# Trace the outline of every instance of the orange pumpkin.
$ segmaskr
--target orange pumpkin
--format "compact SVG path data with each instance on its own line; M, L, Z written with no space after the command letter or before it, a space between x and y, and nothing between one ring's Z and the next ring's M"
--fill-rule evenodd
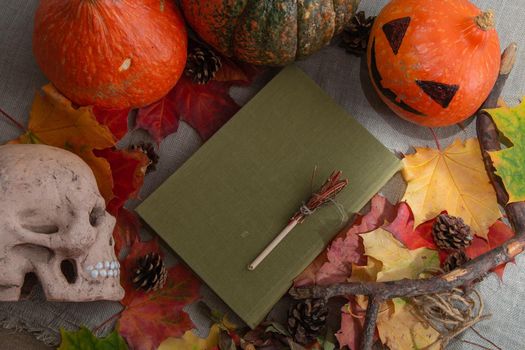
M474 114L488 96L497 79L500 63L500 46L492 12L482 12L467 0L393 0L384 7L376 19L371 34L367 53L369 72L373 85L383 101L397 114L403 118L420 125L434 127L451 125L462 121Z
M45 74L64 95L79 105L95 105L106 108L142 107L160 99L176 84L184 69L187 51L187 35L184 22L172 1L144 0L41 0L36 13L33 41L33 49L37 62Z

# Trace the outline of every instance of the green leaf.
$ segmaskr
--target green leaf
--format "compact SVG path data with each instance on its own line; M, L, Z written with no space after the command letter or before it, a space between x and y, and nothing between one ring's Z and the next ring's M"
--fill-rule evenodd
M128 346L122 337L115 331L111 333L105 338L100 338L100 339L93 335L91 331L85 327L81 327L79 331L71 332L61 329L61 334L62 342L57 350L127 350Z
M501 151L489 152L491 158L496 169L496 172L502 179L506 189L509 194L509 202L525 201L525 98L521 104L513 108L504 107L495 109L491 109L486 111L491 115L500 133L512 143L509 147Z

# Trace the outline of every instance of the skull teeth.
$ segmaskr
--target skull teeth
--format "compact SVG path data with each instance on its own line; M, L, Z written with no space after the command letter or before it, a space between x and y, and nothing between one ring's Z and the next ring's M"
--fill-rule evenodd
M99 278L117 277L120 275L120 263L117 261L103 261L97 262L94 266L90 265L86 267L86 270L94 280L95 279Z

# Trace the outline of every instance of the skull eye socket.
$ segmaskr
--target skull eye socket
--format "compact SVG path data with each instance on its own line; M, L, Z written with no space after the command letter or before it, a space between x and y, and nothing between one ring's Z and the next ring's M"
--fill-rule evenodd
M22 228L29 231L33 233L42 234L55 234L59 232L59 226L54 223L52 218L50 218L46 215L42 214L39 210L35 209L29 209L22 211L19 215L20 220L22 224L21 225Z
M101 207L94 207L91 211L89 215L89 221L91 225L91 226L95 227L99 225L101 221L101 219L105 214L105 209Z
M47 224L38 225L30 224L26 224L22 225L23 228L34 233L43 234L54 234L59 232L59 229L57 225Z

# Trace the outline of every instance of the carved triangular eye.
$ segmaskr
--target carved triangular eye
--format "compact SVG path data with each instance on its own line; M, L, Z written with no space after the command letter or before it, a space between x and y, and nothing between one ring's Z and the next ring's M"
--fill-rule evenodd
M411 20L410 16L394 20L383 25L382 29L385 34L388 41L395 55L399 52L403 39L409 26Z
M432 81L423 81L417 80L416 82L421 89L430 97L444 108L448 107L455 95L459 89L459 85L452 85L434 82Z

